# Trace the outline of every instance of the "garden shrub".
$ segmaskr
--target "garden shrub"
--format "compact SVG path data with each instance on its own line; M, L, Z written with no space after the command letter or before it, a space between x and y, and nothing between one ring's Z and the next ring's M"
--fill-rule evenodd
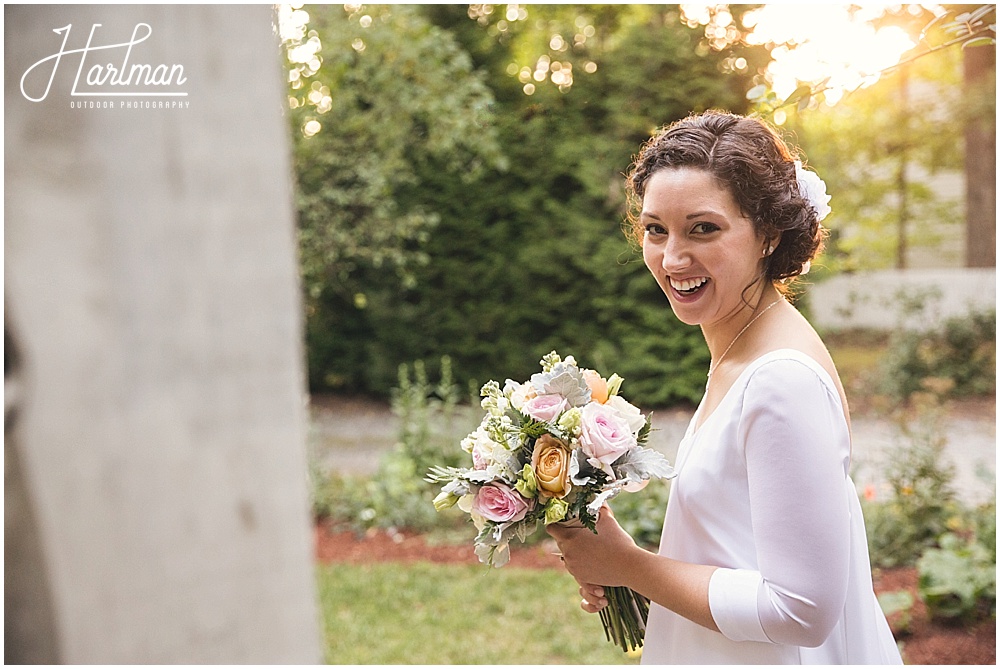
M961 515L952 484L955 474L953 466L943 461L945 439L941 428L942 410L931 398L923 395L923 403L916 407L916 418L907 411L900 410L897 419L902 441L885 464L884 476L891 493L886 501L861 501L868 535L870 558L873 566L890 567L914 564L926 548L935 546L939 536L949 530L949 522Z
M316 517L328 517L348 524L359 532L371 527L390 528L407 528L420 531L456 525L460 519L435 512L432 501L438 491L436 486L423 482L423 476L431 465L458 466L463 455L454 436L457 428L456 422L462 418L458 388L452 381L450 359L443 357L440 364L441 374L439 383L433 384L429 381L424 364L418 361L410 365L400 365L398 372L398 385L393 391L392 409L399 421L399 440L393 450L382 456L377 472L370 477L313 474L313 510Z
M996 363L996 311L971 312L964 316L947 319L933 329L925 331L899 330L893 334L882 368L883 391L890 396L902 400L910 398L914 393L930 390L943 396L956 397L976 395L993 395L996 387L995 369Z
M912 610L914 602L913 596L907 590L897 590L883 593L877 596L877 600L885 616L890 619L895 616L893 623L893 629L903 634L908 634L912 620Z

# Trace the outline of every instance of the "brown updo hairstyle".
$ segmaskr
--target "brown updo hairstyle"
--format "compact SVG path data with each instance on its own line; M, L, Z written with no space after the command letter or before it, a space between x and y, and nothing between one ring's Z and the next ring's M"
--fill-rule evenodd
M784 292L790 280L800 274L804 263L813 259L821 252L826 232L820 225L814 208L799 192L793 156L789 148L771 126L761 120L718 111L709 111L702 114L690 116L663 128L644 144L627 175L626 189L629 202L627 234L640 245L644 231L638 219L647 183L654 173L665 168L693 168L707 170L733 195L742 212L752 223L757 233L767 239L781 238L772 254L764 258L763 276Z

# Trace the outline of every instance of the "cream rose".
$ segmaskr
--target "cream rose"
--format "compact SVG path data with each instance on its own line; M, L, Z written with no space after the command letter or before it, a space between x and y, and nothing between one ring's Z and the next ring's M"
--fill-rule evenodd
M641 413L639 409L622 398L618 395L610 397L606 405L615 410L620 417L625 420L632 432L638 433L646 423L646 419Z
M521 384L507 378L502 394L509 398L510 403L516 410L521 411L525 402L533 398L537 395L533 387L528 384Z
M569 469L571 458L571 451L566 444L550 435L546 434L538 438L535 443L532 455L531 466L534 472L539 495L543 497L550 497L563 498L570 492L571 488Z

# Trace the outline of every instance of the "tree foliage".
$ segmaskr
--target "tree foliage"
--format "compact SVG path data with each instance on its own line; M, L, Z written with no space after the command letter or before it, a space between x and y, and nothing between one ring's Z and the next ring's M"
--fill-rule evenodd
M439 217L426 202L412 201L401 207L399 191L421 181L415 163L429 157L440 159L452 172L470 176L488 164L499 164L501 156L490 124L492 96L467 56L447 33L427 22L413 6L348 10L336 5L310 8L309 32L285 43L292 59L303 45L320 47L306 50L307 63L290 63L290 98L298 189L297 193L303 274L308 296L315 298L325 288L355 289L346 294L360 294L352 279L361 266L395 272L407 286L413 283L412 266L428 261L421 248Z
M647 406L700 399L709 356L699 331L676 321L664 296L620 231L624 215L623 174L640 145L660 125L712 106L745 112L747 78L723 75L725 54L699 48L700 35L682 23L677 8L641 6L529 6L526 15L499 29L500 15L478 16L466 6L433 5L420 8L359 8L345 17L340 7L318 11L309 25L323 45L323 60L314 79L329 87L332 109L321 116L307 105L293 110L303 263L310 294L307 329L311 389L385 394L393 385L399 363L423 359L434 374L435 361L448 354L459 383L529 376L541 355L556 348L606 373L617 372L626 378L630 398ZM323 128L310 138L300 131L311 118L322 119ZM362 33L357 20L370 15L381 34ZM437 118L448 114L446 140L435 138ZM347 235L362 247L346 255L340 236ZM366 46L360 53L350 44L360 34ZM420 65L411 77L400 61ZM539 63L548 60L548 69L536 78ZM572 69L570 81L552 72ZM399 267L405 267L410 279L400 282ZM445 105L430 113L432 102Z
M910 35L916 46L903 54L898 63L868 74L867 81L876 85L851 91L842 102L831 108L825 105L833 69L813 69L815 79L800 82L791 95L779 96L772 88L768 71L761 69L746 96L754 103L755 113L774 119L788 118L813 163L827 178L837 196L829 224L834 234L834 253L827 263L827 269L907 268L912 248L937 249L942 242L967 239L966 248L976 249L978 239L992 248L995 240L989 213L980 218L971 207L963 215L960 197L944 194L930 184L940 170L962 170L964 134L973 126L989 126L977 136L988 145L990 135L995 141L995 126L983 121L995 118L995 86L962 86L962 58L996 41L996 5L935 5L889 5L870 24L878 28L892 26ZM994 175L966 166L967 193L978 192L982 201L995 200ZM959 242L942 252L958 256L963 250ZM746 39L745 33L737 33L732 39ZM966 218L966 231L958 224ZM781 48L796 49L794 42Z
M810 163L828 183L828 190L836 195L833 212L825 224L836 232L825 265L830 270L853 270L908 266L914 250L940 249L949 236L956 242L962 238L963 211L959 197L932 187L934 176L943 172L957 173L962 169L963 127L961 120L961 54L957 51L939 53L939 57L917 62L878 85L853 92L823 113L791 111L786 125L793 130ZM961 244L955 243L952 250L960 261Z

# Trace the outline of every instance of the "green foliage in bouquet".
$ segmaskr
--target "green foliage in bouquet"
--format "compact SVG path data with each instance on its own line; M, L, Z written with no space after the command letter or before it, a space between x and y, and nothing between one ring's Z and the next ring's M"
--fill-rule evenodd
M652 427L649 418L619 394L624 379L615 373L606 379L594 370L581 368L572 355L563 360L554 350L541 358L541 370L522 383L507 378L502 389L497 381L486 382L481 391L484 415L479 427L460 442L467 466L431 466L425 480L443 485L432 503L438 512L457 505L479 528L473 548L482 563L501 568L510 560L510 542L536 533L540 525L558 523L596 533L600 509L621 492L639 492L653 479L669 479L677 474L662 453L644 447ZM642 646L650 601L626 587L605 587L608 606L599 614L607 639L628 653Z

